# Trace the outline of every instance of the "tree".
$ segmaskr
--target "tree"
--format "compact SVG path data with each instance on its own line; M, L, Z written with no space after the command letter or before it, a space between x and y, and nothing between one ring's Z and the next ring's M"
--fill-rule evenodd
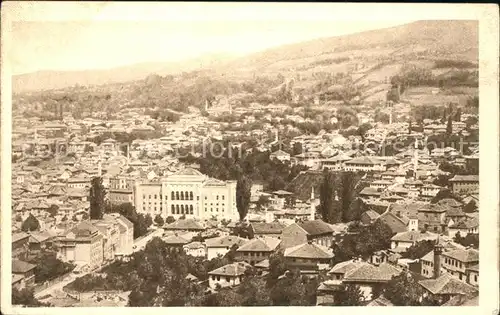
M447 135L451 135L452 133L452 115L449 115L448 118L446 129L446 133Z
M362 301L363 301L364 297L360 288L356 285L347 285L342 287L342 289L336 294L335 299L335 306L360 306Z
M284 256L282 252L278 252L271 254L269 258L269 272L267 275L267 286L270 288L274 286L278 280L278 276L279 277L284 274L287 269L285 260Z
M411 134L412 128L412 121L411 120L409 121L408 134Z
M167 224L170 224L176 221L174 217L172 216L168 216L165 220L166 225Z
M461 108L457 108L454 118L455 121L460 122L461 120Z
M346 222L355 221L359 221L361 218L361 214L368 210L368 208L364 202L361 198L358 197L352 201L347 212L344 216L344 221Z
M102 183L102 177L96 177L91 180L90 199L90 218L94 220L97 219L102 219L104 210L105 204L104 200L106 192Z
M293 156L298 155L303 153L303 147L301 142L295 142L293 146L292 153Z
M342 213L338 206L338 200L335 200L336 193L335 186L336 178L335 173L331 172L325 171L323 175L323 179L320 188L320 200L319 211L324 221L330 223L336 223L340 222L342 217Z
M460 232L457 232L454 237L453 239L456 243L460 244L465 247L470 246L475 247L473 248L479 249L479 235L477 234L471 234L469 233L464 237L461 236Z
M38 230L40 227L39 221L30 213L26 220L22 223L21 228L21 230L25 232L34 231Z
M473 213L477 211L476 201L472 200L470 202L465 205L463 211L466 213Z
M246 215L247 215L250 203L251 191L251 182L246 176L242 175L239 179L237 183L236 190L236 203L240 219L241 220L245 219Z
M59 206L58 206L54 204L50 206L47 210L47 211L50 215L50 217L55 217L57 215L59 208Z
M156 225L161 226L163 226L165 222L164 221L164 220L160 214L158 214L155 216L154 223L155 221Z
M365 124L360 125L357 130L357 133L361 138L363 142L365 138L364 138L367 131L373 128L371 124L367 123L363 123Z
M68 263L62 261L57 258L55 252L45 252L29 261L31 263L36 264L35 273L35 283L42 283L54 279L60 276L68 273L72 271L75 267L75 265Z
M20 305L28 307L40 307L49 306L49 304L47 303L43 303L39 301L34 297L34 293L32 289L25 288L21 290L19 290L16 288L12 288L12 304L15 305Z
M423 287L419 284L417 279L408 271L405 271L400 274L392 278L388 283L384 291L384 296L390 300L395 306L436 306L441 304L429 297L425 298L423 297L425 292Z
M402 255L404 258L415 259L419 259L421 258L434 249L435 244L435 240L425 240L423 241L419 241L411 245Z
M449 198L454 199L460 202L461 201L459 197L454 194L450 189L446 188L443 189L442 189L431 199L431 203L434 204L438 202L443 199L447 199Z

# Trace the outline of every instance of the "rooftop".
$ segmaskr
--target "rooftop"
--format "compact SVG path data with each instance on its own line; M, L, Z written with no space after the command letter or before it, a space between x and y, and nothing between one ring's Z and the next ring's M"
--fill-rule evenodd
M428 279L419 281L420 285L433 294L438 295L459 295L474 296L479 292L476 288L459 280L448 273L444 273L436 279Z

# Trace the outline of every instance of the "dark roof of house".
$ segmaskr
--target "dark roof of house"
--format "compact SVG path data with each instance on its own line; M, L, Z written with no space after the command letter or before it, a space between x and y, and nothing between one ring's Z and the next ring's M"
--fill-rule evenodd
M329 259L333 258L333 254L326 247L313 243L303 243L305 244L300 244L296 246L285 249L284 256L287 257L299 258L316 259Z
M431 279L423 280L419 281L420 285L433 294L438 295L455 295L459 294L469 296L473 296L477 294L478 290L474 287L459 280L448 273L443 273L441 276L435 279Z
M17 233L13 233L12 236L11 241L14 242L18 241L22 239L29 238L29 234L28 234L24 232L19 232Z
M184 245L189 243L189 241L180 236L176 235L172 235L164 239L164 242L171 245Z
M255 238L251 240L250 240L237 249L237 252L244 252L251 251L256 252L254 251L263 252L269 252L273 251L277 248L281 241L280 239L270 237L266 237L264 238Z
M453 182L458 181L479 182L479 176L477 175L455 175L454 177L449 180L449 181Z
M226 265L209 272L208 274L211 275L232 276L239 276L244 274L247 268L252 267L248 264L243 262L237 262L235 263Z
M361 214L362 217L366 217L370 220L376 220L380 215L380 214L373 210L367 210Z
M15 260L12 260L12 273L22 274L27 272L35 268L37 266L36 265L23 261L17 259L13 259Z
M325 222L320 219L315 219L317 220L309 221L305 221L297 224L310 235L319 235L328 233L332 233L335 231L334 230L331 226L331 225Z
M205 243L207 247L230 247L234 245L235 244L239 246L241 246L247 242L248 240L237 236L231 235L227 236L224 236L207 239L205 239Z
M390 228L393 233L398 233L406 231L407 229L406 225L402 220L392 213L388 212L385 212L377 219L384 223Z
M475 249L471 248L467 248L469 249L458 249L450 251L443 253L444 256L447 256L465 263L479 261L479 251Z
M170 224L165 225L164 228L166 230L205 230L205 228L199 223L192 219L178 219L180 220L174 222Z
M253 230L254 234L280 234L285 227L285 225L279 222L272 222L268 223L264 222L254 222L250 224L250 225Z
M367 306L394 306L394 305L391 301L386 298L384 297L386 296L381 295L376 299L370 302Z

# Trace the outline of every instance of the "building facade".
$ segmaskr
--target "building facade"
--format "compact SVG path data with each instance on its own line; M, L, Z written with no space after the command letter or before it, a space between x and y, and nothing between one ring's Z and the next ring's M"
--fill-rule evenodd
M209 219L215 216L219 218L234 219L238 219L238 214L236 206L236 181L222 181L211 178L193 169L186 169L160 180L152 182L136 183L134 190L135 207L139 213L148 213L153 216L160 213L163 217L172 216L175 218L179 217Z

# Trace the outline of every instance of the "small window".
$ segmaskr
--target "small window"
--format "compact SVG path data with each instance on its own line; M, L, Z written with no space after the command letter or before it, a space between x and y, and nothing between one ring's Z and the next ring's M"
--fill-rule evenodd
M223 194L222 196L222 200L225 200L225 196Z
M220 281L220 276L217 276L217 281Z
M228 276L226 276L226 281L229 282L230 282L230 277Z
M478 281L477 276L478 275L474 275L474 281L477 282Z

